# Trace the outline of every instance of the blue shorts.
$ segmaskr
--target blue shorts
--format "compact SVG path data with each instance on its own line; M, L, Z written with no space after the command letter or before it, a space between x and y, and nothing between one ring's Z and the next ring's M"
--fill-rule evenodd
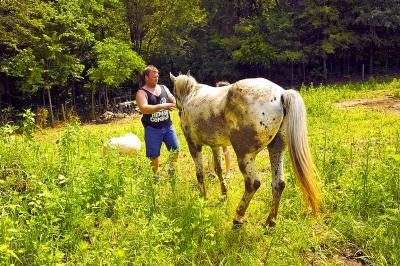
M144 136L146 147L146 157L151 158L156 158L160 156L160 150L163 141L166 145L168 150L179 150L179 144L178 140L177 135L172 125L171 126L160 128L155 128L148 126L145 127L145 136Z

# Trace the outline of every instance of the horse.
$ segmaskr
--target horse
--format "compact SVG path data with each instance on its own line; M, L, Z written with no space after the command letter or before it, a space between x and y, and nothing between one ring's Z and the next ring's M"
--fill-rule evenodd
M312 159L308 143L305 105L299 93L294 90L286 90L274 83L264 78L258 78L244 79L227 86L216 88L203 84L198 83L189 73L185 75L181 74L176 77L170 73L170 77L173 83L177 101L177 106L180 111L181 127L188 145L191 156L196 165L196 174L201 193L206 200L207 196L204 181L202 157L202 146L207 145L211 147L216 164L216 172L219 178L222 194L226 196L227 190L226 183L222 176L221 161L218 151L220 146L232 146L236 155L239 168L244 178L244 194L237 207L233 225L238 226L245 222L244 216L249 203L261 184L256 172L255 159L258 153L267 147L271 166L272 178L272 208L266 220L266 225L274 226L282 193L285 187L283 168L283 157L284 149L288 146L291 163L297 180L302 192L306 206L310 205L316 218L320 202L318 185L316 178L317 174L315 165Z

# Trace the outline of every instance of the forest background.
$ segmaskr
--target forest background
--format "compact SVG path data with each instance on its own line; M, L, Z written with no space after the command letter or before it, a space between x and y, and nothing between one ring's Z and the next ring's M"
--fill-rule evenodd
M243 78L261 76L287 87L304 84L349 80L365 79L369 76L396 73L400 67L400 4L398 0L371 1L359 0L327 0L307 1L223 0L219 1L201 0L155 0L151 1L133 0L22 0L0 0L0 121L6 122L15 119L15 114L25 108L46 108L49 112L49 124L63 118L61 113L72 109L84 121L93 119L119 102L133 100L135 92L142 82L139 74L146 64L154 64L161 70L160 82L170 86L168 72L176 73L190 69L199 82L212 85L219 80L236 81Z

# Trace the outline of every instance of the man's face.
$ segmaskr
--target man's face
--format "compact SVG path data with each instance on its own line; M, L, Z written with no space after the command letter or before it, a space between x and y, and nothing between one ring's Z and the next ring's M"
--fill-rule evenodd
M159 76L158 71L150 71L149 75L147 76L145 76L145 80L146 84L150 86L154 86L157 85Z

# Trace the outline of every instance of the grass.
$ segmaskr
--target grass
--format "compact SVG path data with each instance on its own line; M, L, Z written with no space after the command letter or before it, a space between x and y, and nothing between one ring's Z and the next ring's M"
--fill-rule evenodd
M271 200L270 184L271 176L267 151L262 151L256 160L261 184L246 213L248 223L238 229L232 230L232 219L244 189L243 179L235 161L226 201L221 199L217 178L205 180L209 197L207 201L202 200L196 187L195 168L179 126L177 112L172 112L181 147L175 191L167 177L168 152L163 147L161 161L161 172L165 179L154 185L149 162L145 157L144 149L134 156L121 156L114 152L102 155L102 146L108 138L130 132L136 133L143 141L143 131L139 119L128 119L107 125L87 125L71 124L37 133L32 141L21 135L2 134L0 141L0 263L28 265L59 264L91 265L95 264L128 265L132 264L161 265L307 265L382 264L397 265L400 260L400 116L368 107L336 108L333 103L361 98L372 98L399 92L400 81L395 80L385 83L375 82L313 87L305 88L302 92L308 110L308 126L311 149L319 171L324 200L320 216L313 220L310 210L305 209L288 160L285 155L285 173L287 185L283 193L276 228L262 227L270 208ZM206 147L204 155L205 166L211 165L211 151Z

